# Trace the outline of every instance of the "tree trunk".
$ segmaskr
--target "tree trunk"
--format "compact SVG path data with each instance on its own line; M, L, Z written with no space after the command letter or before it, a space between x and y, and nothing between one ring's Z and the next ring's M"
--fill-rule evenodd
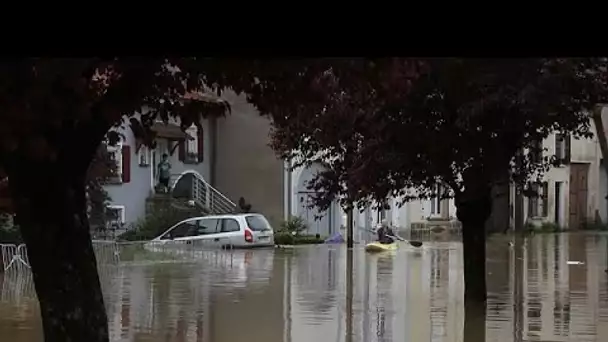
M602 114L602 110L603 106L599 105L594 108L592 116L596 129L596 133L597 137L600 147L601 153L603 160L603 168L608 180L608 143L606 135L603 124ZM608 200L608 189L604 189L604 197Z
M353 211L353 207L349 206L347 210L347 248L353 248L354 244L354 236L353 238L354 232L354 228Z
M491 213L492 202L491 193L491 188L490 184L472 187L465 183L465 191L456 197L457 216L462 224L464 270L465 290L465 302L472 302L485 303L487 294L486 285L486 235L485 224Z
M602 164L604 167L604 172L606 175L606 179L608 179L608 141L606 138L606 133L604 130L604 122L602 118L602 109L605 107L602 105L596 105L593 109L593 122L595 125L595 130L597 137L597 139L600 144L600 149L602 153ZM605 193L604 196L608 201L608 189L604 189ZM608 269L605 269L606 273L608 273Z
M464 305L465 313L463 336L463 341L470 342L486 342L486 323L485 304L471 301L465 301Z
M347 253L346 281L346 335L345 342L353 342L353 301L354 293L353 286L354 282L353 267L353 248L349 248L346 253Z
M20 162L18 169L8 170L11 192L18 220L27 249L39 301L45 339L48 342L82 341L91 342L108 342L108 323L93 248L90 237L89 225L86 213L85 184L86 168L80 172L72 170L68 166L71 162L61 163L36 163Z

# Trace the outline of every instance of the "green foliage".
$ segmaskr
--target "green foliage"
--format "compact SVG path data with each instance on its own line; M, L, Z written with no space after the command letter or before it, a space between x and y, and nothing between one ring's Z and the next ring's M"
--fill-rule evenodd
M146 216L129 227L128 231L118 236L117 240L124 241L140 241L153 239L177 223L185 219L195 216L201 216L200 212L192 211L179 210L169 206L168 208L158 209Z
M306 222L302 217L296 216L291 216L290 218L282 222L279 229L276 231L274 236L275 244L280 245L289 245L312 244L320 244L325 242L319 235L307 235L301 234L307 230L308 226Z
M111 213L107 211L107 205L110 204L111 198L105 190L103 186L108 179L113 176L116 171L117 163L110 158L105 144L100 144L95 156L92 161L87 172L87 180L86 189L89 224L93 230L100 230L105 229L107 220L117 219Z
M275 244L280 245L292 245L313 244L320 244L325 243L323 239L314 235L294 235L284 231L279 231L275 233L274 238Z
M296 238L294 235L287 232L281 231L276 231L274 235L274 241L276 245L294 245L295 243Z
M23 241L19 227L13 224L12 220L9 216L9 214L0 214L0 243L9 244L19 244L23 243Z
M551 156L539 159L532 157L536 154L519 154L522 149L536 150L536 143L555 131L569 133L575 138L591 136L587 112L596 103L605 102L608 94L605 90L606 60L586 58L533 59L391 58L393 59L336 61L324 70L321 62L303 72L301 78L286 79L283 86L270 82L262 82L253 99L263 99L262 111L272 113L274 119L273 146L283 157L292 159L294 167L320 162L328 167L309 184L311 189L319 190L316 204L326 209L336 196L347 202L356 201L363 206L371 198L381 202L389 195L410 199L433 196L456 196L457 202L486 196L492 183L507 174L520 185L533 175L541 173L556 160ZM279 101L296 91L310 99L305 107L298 101L287 103ZM437 182L447 184L452 190L444 194L434 194L434 187ZM479 206L474 215L482 214Z
M122 246L120 253L120 260L124 262L145 261L159 261L176 260L180 258L180 256L172 253L160 252L151 251L145 248L143 244L139 243L133 243L135 244Z
M296 216L291 216L290 218L282 222L278 231L283 233L299 235L303 232L307 230L308 226L306 222L302 217Z
M552 233L568 231L563 227L561 227L555 223L551 222L543 222L539 225L535 225L529 222L527 222L524 228L525 232L532 233Z
M539 228L538 230L541 232L546 232L550 233L557 232L561 232L567 230L552 222L543 222Z

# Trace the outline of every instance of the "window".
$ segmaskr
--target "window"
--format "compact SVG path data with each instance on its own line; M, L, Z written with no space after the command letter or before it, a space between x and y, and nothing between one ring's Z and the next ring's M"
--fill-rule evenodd
M529 148L530 160L533 163L541 163L543 159L543 147L542 140L538 140L534 142L533 142Z
M218 225L220 220L218 219L202 219L198 221L198 228L197 235L205 235L218 233L219 229Z
M568 163L570 160L570 152L571 146L570 148L571 139L570 135L558 133L559 134L555 134L555 155L558 160L562 163Z
M379 206L377 210L377 220L378 224L382 224L383 221L387 220L387 216L389 216L390 206L388 203L384 203L384 204Z
M119 142L114 146L107 145L107 150L109 158L114 162L116 166L115 171L115 175L108 182L115 183L122 183L122 172L123 168L122 161L123 163L122 150L122 144L123 143Z
M192 231L196 229L196 221L193 220L191 221L184 222L176 226L161 237L161 239L165 240L166 239L172 239L184 237L189 236L191 236Z
M541 209L542 217L548 217L548 205L549 207L548 200L548 181L547 183L546 181L541 183Z
M193 125L185 131L191 138L187 139L185 143L186 151L185 162L194 163L198 162L198 131L197 126Z
M125 223L125 206L119 205L108 205L106 208L106 224L107 228L112 229L118 229L122 228Z
M237 220L233 219L222 219L222 223L221 232L237 232L240 230L240 226Z
M548 182L536 182L529 184L529 190L530 196L528 200L528 216L532 218L543 217L548 217Z
M253 231L259 231L270 230L271 228L270 224L268 222L263 216L259 215L249 215L251 216L246 216L246 221L249 229Z
M529 186L529 190L530 196L528 199L528 216L531 217L537 217L539 216L539 212L538 210L539 206L538 189L538 183L530 183Z
M149 148L145 146L140 146L138 153L138 162L140 166L149 166L151 161L151 153Z
M442 189L441 185L437 184L438 185L435 185L431 199L431 215L440 215L441 213L441 203Z

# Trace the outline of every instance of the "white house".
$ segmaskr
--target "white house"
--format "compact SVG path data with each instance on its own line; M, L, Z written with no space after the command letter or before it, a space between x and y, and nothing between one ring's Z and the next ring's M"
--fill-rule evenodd
M387 201L387 207L375 209L371 207L356 211L354 217L355 225L358 229L355 233L355 240L370 238L366 233L374 226L385 220L391 225L400 229L421 228L429 224L441 222L442 225L448 225L455 220L456 209L453 198L441 200L437 198L426 200L419 200L408 202L400 206L401 198L389 197ZM290 172L287 164L285 168L285 217L292 216L298 216L303 218L308 222L309 233L324 236L329 236L339 231L338 229L346 226L346 212L342 209L337 200L333 203L327 211L321 213L316 209L311 209L309 204L314 194L307 187L308 182L319 172L323 170L324 166L320 164L314 164L308 167L300 167Z
M159 120L153 124L151 128L156 134L155 141L156 145L153 149L143 145L142 141L129 126L120 129L121 139L115 146L106 146L111 158L115 160L117 166L118 176L103 185L112 200L108 208L116 212L117 222L111 222L116 225L133 223L145 216L148 202L156 200L164 201L168 198L162 189L157 189L157 166L164 154L168 154L171 165L171 178L170 187L174 190L173 194L197 200L202 206L217 211L232 211L236 205L208 183L211 172L210 160L211 148L211 136L205 133L213 129L211 120L201 120L200 127L193 125L184 132L180 127L178 119L171 119L167 124Z
M510 191L510 225L513 229L517 224L530 224L536 226L549 223L568 229L578 229L584 224L600 218L606 220L606 190L606 182L602 187L600 179L605 180L605 173L601 171L601 153L595 132L595 127L591 125L594 135L593 139L576 139L557 133L552 134L542 141L543 152L537 158L554 155L563 160L560 166L550 168L539 183L529 184L531 188L539 193L539 197L524 197L512 184ZM608 116L604 111L606 120Z
M345 214L336 201L326 212L320 213L307 205L312 195L305 185L323 166L319 164L297 169L290 172L287 164L278 158L269 146L270 120L259 115L258 111L241 96L226 91L221 97L231 105L231 114L219 119L210 132L214 137L211 142L212 157L210 178L209 183L231 199L245 198L254 211L263 213L275 227L291 216L299 216L305 218L309 227L309 233L327 236L336 232L346 223ZM398 199L388 199L389 210L375 210L369 209L355 215L355 223L361 232L386 218L392 225L404 228L415 226L424 226L439 220L443 223L454 221L455 209L453 200L416 201L407 203L401 207L397 206Z
M231 112L225 117L201 121L202 131L194 126L183 133L175 120L167 124L155 123L153 129L158 133L154 150L142 146L130 129L123 130L124 138L112 152L120 167L121 177L105 187L112 198L112 208L118 211L121 222L130 224L146 214L146 202L159 196L155 188L156 165L164 153L169 154L173 172L172 183L178 192L183 192L213 212L228 212L236 207L235 202L242 197L252 206L252 210L264 214L275 228L292 215L303 217L308 223L310 234L331 235L346 225L345 213L336 202L326 211L321 213L307 206L312 195L305 185L323 166L317 165L290 171L284 161L280 160L269 146L270 120L264 117L241 95L226 91L221 98L230 104ZM608 221L608 203L606 199L607 179L604 172L600 172L601 154L596 139L573 140L555 133L543 141L544 153L562 155L567 161L561 166L553 168L546 174L542 183L536 185L543 196L537 198L527 198L518 193L513 185L506 191L504 204L494 210L504 213L504 219L499 216L497 221L508 221L511 227L528 223L539 225L545 222L551 222L563 227L579 226L581 222L594 219L597 213L604 221ZM453 226L457 224L454 199L414 201L398 206L399 198L388 198L388 209L376 210L369 208L355 214L355 224L359 229L356 238L364 240L367 229L385 219L394 226L404 229L425 227L437 224ZM608 117L605 110L605 122Z

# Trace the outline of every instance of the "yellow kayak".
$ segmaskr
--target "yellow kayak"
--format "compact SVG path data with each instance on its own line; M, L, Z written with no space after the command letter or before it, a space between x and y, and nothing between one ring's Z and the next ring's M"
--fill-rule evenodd
M396 250L398 247L397 241L389 244L384 244L377 242L370 242L372 243L368 243L365 247L366 252L377 252L392 251Z

